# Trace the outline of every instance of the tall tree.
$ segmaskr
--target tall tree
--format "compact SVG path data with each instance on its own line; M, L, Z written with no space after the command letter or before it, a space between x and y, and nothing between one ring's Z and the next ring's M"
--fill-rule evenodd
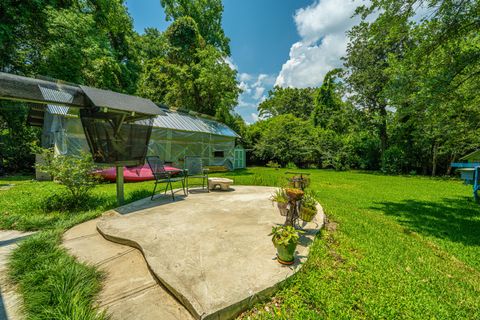
M198 30L197 24L191 17L182 17L177 19L170 25L165 34L168 46L164 57L153 59L147 63L139 85L139 94L159 103L165 104L171 107L188 109L214 116L218 110L231 112L236 104L240 91L236 81L236 71L230 68L224 59L223 53L205 42Z
M342 101L342 95L344 94L343 85L339 77L343 71L337 68L328 72L325 76L321 86L316 91L314 101L314 109L312 113L312 119L314 126L319 126L326 129L331 129L338 133L345 133L348 128L349 123L352 119L352 112L346 109L352 106Z
M399 29L399 21L411 21L409 25L408 40L402 42L402 54L391 54L387 57L389 65L387 71L389 78L384 93L392 107L396 110L397 126L394 133L401 148L406 151L411 166L421 167L424 173L436 174L440 165L443 170L460 155L479 147L478 134L478 96L480 72L480 40L478 33L480 26L480 1L467 1L434 0L428 1L410 0L405 2L391 1L372 1L371 6L363 9L364 17L374 11L382 11L381 19L377 19L372 23L377 26L375 33L380 35L383 28L390 27L390 35ZM418 7L429 14L418 17Z
M402 54L403 42L408 40L409 22L408 17L398 17L394 18L385 13L381 13L374 22L363 21L348 32L350 42L347 47L347 54L345 58L345 66L347 70L347 82L351 90L350 97L354 104L367 110L376 126L381 143L381 153L385 151L388 145L387 116L388 99L384 92L390 78L387 71L389 64L389 56L398 56ZM363 10L356 10L360 14Z
M311 88L284 88L276 86L271 90L269 90L267 99L258 106L259 115L262 117L268 117L286 114L290 114L303 119L310 119L314 106L314 95L315 89Z
M207 44L214 46L228 56L230 55L230 49L229 45L230 39L226 36L222 27L223 4L222 4L221 0L159 0L165 11L167 20L175 20L179 18L188 16L194 19L198 25L199 31L201 35L205 40Z

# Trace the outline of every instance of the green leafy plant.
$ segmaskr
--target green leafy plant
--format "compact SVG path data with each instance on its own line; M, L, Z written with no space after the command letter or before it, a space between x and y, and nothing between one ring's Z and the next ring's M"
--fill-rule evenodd
M66 188L71 196L69 200L72 207L79 205L87 199L88 199L89 193L95 186L98 182L98 177L91 173L96 169L91 155L85 153L78 157L61 155L54 155L53 150L45 149L40 152L45 162L35 165L38 169L50 175L53 179Z
M270 199L272 202L283 203L288 203L288 197L285 191L285 189L281 188L280 188L276 190L275 191L270 198Z
M315 199L315 193L312 191L306 191L303 198L302 198L299 217L303 220L303 221L308 222L312 221L314 217L317 213L317 202Z
M303 231L295 229L294 227L290 226L276 226L272 227L272 232L268 235L272 236L272 240L275 245L282 245L287 246L290 244L297 244L300 236L300 234L304 233Z
M285 167L285 168L290 169L298 169L297 165L293 162L291 161L287 163Z
M272 168L277 169L281 167L280 164L279 164L276 162L271 160L265 165L268 167Z
M302 207L303 207L316 210L317 202L315 198L316 197L316 193L314 191L308 190L306 192L305 190L304 196L301 203Z

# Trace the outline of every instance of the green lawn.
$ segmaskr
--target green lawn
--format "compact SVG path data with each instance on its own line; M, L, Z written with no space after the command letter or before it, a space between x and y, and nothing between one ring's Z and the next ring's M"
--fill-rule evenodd
M432 318L441 319L464 318L476 319L480 317L480 206L471 201L471 187L462 185L461 181L413 177L401 177L355 172L338 172L322 170L301 170L311 172L312 188L318 191L320 201L331 221L314 243L308 261L299 273L288 281L274 298L244 314L244 318L275 319L362 318ZM95 198L91 204L92 210L78 213L44 213L41 209L43 199L60 187L55 184L16 178L4 183L16 183L15 187L7 191L0 191L0 228L31 229L53 229L24 243L34 242L38 245L46 239L55 239L50 234L58 234L66 228L94 216L115 205L115 188L113 184L100 185L94 190ZM214 175L234 177L236 184L279 185L285 181L285 171L266 168L253 168L243 171ZM69 276L78 280L87 273L93 284L90 289L79 293L83 300L89 300L96 289L101 276L75 262L80 269L71 271ZM147 196L153 186L151 182L126 185L126 195L129 201ZM32 275L22 274L23 264L13 265L17 281L30 285ZM78 308L63 301L59 302L47 300L54 310ZM50 273L49 280L60 283L68 281L64 273L61 277ZM60 258L47 260L49 265L69 258L63 251ZM17 252L28 252L33 249L23 244ZM85 281L72 281L80 289L85 286ZM79 308L88 311L91 306L82 304ZM33 289L26 286L24 292ZM41 255L37 259L47 259Z

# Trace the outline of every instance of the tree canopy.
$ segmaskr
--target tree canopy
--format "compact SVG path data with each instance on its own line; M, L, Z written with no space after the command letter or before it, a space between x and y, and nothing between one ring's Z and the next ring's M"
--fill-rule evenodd
M350 167L378 169L391 173L406 173L413 172L435 175L450 172L449 164L465 154L480 148L480 110L479 106L480 66L480 19L480 2L473 0L458 1L448 0L410 0L406 1L384 0L374 0L356 9L356 14L363 19L348 32L349 39L343 70L331 70L325 77L320 87L307 89L275 88L269 94L268 98L258 106L259 114L268 119L252 126L248 135L250 146L269 149L279 140L289 141L289 131L272 133L261 124L279 116L292 115L289 119L305 127L304 120L311 119L310 135L302 137L308 140L313 156L309 163L316 166L340 168ZM305 147L297 149L293 143L288 154L297 153L291 159L299 159L305 152ZM268 162L267 153L256 151L257 161ZM277 139L266 139L266 134L273 134ZM269 141L269 146L260 141ZM277 156L277 161L284 162Z
M168 20L174 20L165 32L148 27L142 35L133 31L133 24L123 0L54 0L20 1L7 0L0 2L0 71L29 76L40 76L143 96L168 107L192 110L214 116L240 130L245 126L240 117L232 112L240 92L236 78L236 71L231 69L225 60L230 53L229 40L225 35L221 25L223 6L221 1L209 0L187 1L162 0ZM4 107L0 110L0 158L9 171L30 168L33 161L31 146L38 144L38 132L32 129L24 129L28 106L16 104L17 113L11 112L10 103L1 102ZM13 165L16 153L19 163L26 163L23 168Z
M230 39L225 34L222 25L223 5L221 0L159 0L164 9L166 14L167 20L176 20L182 17L190 17L197 22L201 36L205 39L206 43L211 45L220 50L229 57L230 53L230 49L229 45Z

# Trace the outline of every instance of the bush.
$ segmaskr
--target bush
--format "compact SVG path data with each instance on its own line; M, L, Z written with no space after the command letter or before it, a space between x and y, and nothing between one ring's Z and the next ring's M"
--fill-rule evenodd
M382 158L382 172L390 174L398 174L403 172L406 166L407 162L404 151L396 146L391 146L384 151Z
M69 191L70 195L66 197L61 195L52 198L53 206L65 207L64 201L65 198L73 202L66 206L70 209L83 203L88 201L90 191L98 183L98 177L92 174L95 166L91 155L85 153L78 157L74 156L54 155L53 151L44 149L42 153L45 162L41 164L37 164L38 169L50 175L60 184L64 186Z
M268 167L272 168L277 169L281 167L277 162L273 161L270 160L266 165Z
M284 165L290 162L297 164L307 164L312 162L312 156L313 152L311 135L312 127L311 122L297 118L290 114L273 117L263 121L259 124L253 125L253 128L261 128L261 132L258 133L258 139L254 147L253 152L256 158L263 161L272 160Z
M285 168L290 169L298 169L297 165L293 162L288 162L285 167Z

